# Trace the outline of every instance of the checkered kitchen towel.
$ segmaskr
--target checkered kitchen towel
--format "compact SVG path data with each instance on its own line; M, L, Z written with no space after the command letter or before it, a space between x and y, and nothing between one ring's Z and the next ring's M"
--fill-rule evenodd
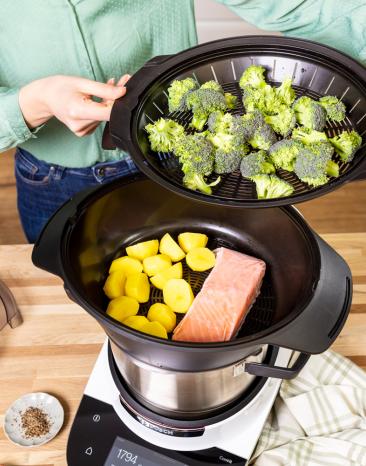
M307 365L295 379L283 382L278 396L267 421L250 464L257 466L366 466L366 374L349 360L334 352L328 351L323 354L311 357Z

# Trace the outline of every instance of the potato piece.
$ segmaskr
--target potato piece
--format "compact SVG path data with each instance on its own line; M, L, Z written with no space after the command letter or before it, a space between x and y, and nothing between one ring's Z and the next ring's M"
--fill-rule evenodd
M149 276L153 276L169 268L173 265L169 256L165 254L157 254L157 255L146 258L143 261L143 268L145 273Z
M150 284L147 276L144 272L130 275L126 278L125 291L126 295L136 299L140 303L144 303L149 300L150 292Z
M208 239L207 235L199 233L184 232L184 233L179 234L178 239L179 244L182 249L187 253L191 250L195 248L201 247L205 247L207 245Z
M112 261L109 271L109 273L119 270L124 272L126 276L136 273L142 272L143 271L143 267L140 261L137 259L127 256L122 256Z
M163 290L164 286L168 280L175 278L176 279L181 279L183 276L183 269L182 264L183 263L179 262L169 268L150 278L151 283L157 288L161 290Z
M109 302L106 313L117 321L122 322L127 318L131 316L135 316L138 312L139 308L139 302L134 298L126 296L121 296L114 299Z
M163 289L163 293L164 301L174 312L181 313L186 313L194 300L194 296L190 284L186 280L182 279L170 279L165 285Z
M181 260L185 257L185 253L171 236L169 233L166 233L161 240L159 249L160 253L165 254L169 256L173 262L177 262Z
M153 256L157 254L159 249L159 241L156 239L148 241L141 242L131 246L126 247L126 251L128 256L135 258L141 261L147 257Z
M139 315L135 315L129 317L123 321L123 324L129 327L140 331L143 326L149 323L149 320L144 316Z
M108 298L112 299L120 297L124 294L124 290L126 279L125 274L121 271L115 271L109 275L107 279L103 288L104 292Z
M207 248L194 248L187 254L186 259L187 264L193 271L197 271L202 272L211 269L215 264L216 259L215 255L212 251Z
M156 321L161 323L168 333L169 333L175 328L176 324L176 316L174 312L165 304L161 303L155 303L150 307L148 312L147 317L150 321Z
M142 327L141 327L140 331L150 335L166 339L168 338L167 332L166 330L160 322L155 321L153 322L149 322Z

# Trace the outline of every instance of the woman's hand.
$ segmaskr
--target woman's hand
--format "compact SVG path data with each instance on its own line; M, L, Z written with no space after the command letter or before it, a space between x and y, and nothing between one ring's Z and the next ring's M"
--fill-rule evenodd
M114 101L126 94L125 85L130 77L129 75L124 75L115 86L113 77L106 84L78 77L64 76L53 76L34 81L20 89L19 98L19 104L25 120L30 128L34 128L44 123L54 116L62 122L73 132L78 136L82 136L92 133L102 121L109 121L111 109ZM96 102L93 97L100 98L101 102Z

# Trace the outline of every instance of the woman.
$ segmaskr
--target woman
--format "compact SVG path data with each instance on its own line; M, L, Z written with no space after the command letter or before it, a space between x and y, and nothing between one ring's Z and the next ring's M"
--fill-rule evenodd
M123 176L136 170L129 156L121 151L106 151L101 148L102 128L99 122L108 120L113 101L126 93L125 85L131 75L150 58L157 55L173 54L196 44L196 35L193 0L46 0L1 0L0 41L0 152L16 146L15 165L20 218L28 240L34 242L46 221L57 208L79 190ZM362 0L350 0L343 2L327 0L220 0L241 17L263 29L279 31L292 35L322 42L337 48L361 60L365 59L365 30L363 25L366 14L366 2Z

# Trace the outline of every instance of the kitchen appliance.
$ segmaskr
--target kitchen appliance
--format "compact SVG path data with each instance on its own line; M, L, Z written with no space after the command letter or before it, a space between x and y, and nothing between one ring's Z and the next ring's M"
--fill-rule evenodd
M293 197L260 201L255 198L252 185L235 174L228 175L211 197L188 190L182 186L180 170L169 154L152 155L149 151L143 128L147 122L166 114L166 88L172 79L192 75L202 81L213 78L222 83L225 89L238 94L236 81L243 68L251 63L268 65L273 81L280 81L291 72L295 79L297 92L315 96L331 92L339 95L340 86L347 86L341 96L350 111L342 125L328 127L328 133L356 126L360 132L366 123L358 105L364 93L365 70L354 61L328 47L295 39L264 37L246 37L225 40L197 47L172 57L158 57L150 62L129 81L127 96L114 103L110 125L105 132L104 145L114 143L130 152L138 166L147 176L136 174L77 195L62 207L47 224L33 250L33 260L36 265L61 277L68 295L97 319L108 335L110 344L104 347L95 367L74 423L68 447L69 464L102 464L109 466L132 463L145 466L171 464L245 464L251 454L279 387L280 381L297 375L311 355L325 351L341 331L350 310L352 291L351 273L345 261L316 234L293 207L281 205L307 200L325 193L348 181L365 176L366 164L358 155L351 164L342 164L340 178L314 190L294 179L290 180L296 188ZM263 259L268 265L261 292L236 338L227 342L199 344L158 339L124 326L105 314L107 302L102 290L111 260L125 253L126 246L140 241L162 237L167 231L174 236L183 231L196 231L208 234L210 248L225 246ZM197 293L205 278L185 269L183 274ZM153 289L150 300L141 310L146 313L149 305L162 299L161 291ZM101 417L96 410L101 410L106 419L103 431L99 430ZM288 364L292 351L299 351L294 363ZM184 123L188 123L188 115L176 115Z
M280 207L264 209L229 209L220 205L205 204L170 192L138 173L102 186L88 193L80 193L63 206L47 224L33 250L33 260L36 265L60 276L69 296L96 318L105 330L110 340L114 363L126 388L138 405L138 414L143 409L159 417L178 420L180 425L204 425L216 440L211 448L221 449L248 459L275 396L281 379L294 377L306 363L310 354L321 352L329 347L344 325L351 305L351 274L345 261L314 233L293 207ZM186 230L203 232L209 235L211 247L222 245L259 257L267 263L267 270L260 293L236 339L227 342L199 344L161 340L126 327L106 315L106 299L102 290L111 260L122 253L127 245L142 240L160 237L167 231L173 234ZM146 440L153 443L150 430L135 431L142 437L140 443L134 435L131 445L127 432L137 426L130 419L131 411L115 414L107 405L102 408L108 408L110 422L119 433L112 453L108 453L112 444L102 450L112 457L108 466L124 464L112 455L122 449L132 450L145 458L140 464L144 466L165 464L160 456L154 463L147 451ZM262 395L266 401L252 410L243 408L239 417L235 410L244 394L253 390L253 385L269 377L278 381ZM230 424L236 420L247 427L240 432L252 431L251 442L242 450L244 438L239 436L229 451L222 437L230 438ZM279 347L300 351L299 357L291 367L272 357L272 347ZM111 442L110 428L105 428L106 435L97 435L98 442ZM206 426L207 419L219 416L227 420ZM84 418L84 401L76 417L75 426ZM195 463L181 458L176 464L205 464L202 459ZM162 298L157 289L153 291L150 303ZM90 438L88 431L79 428L81 439ZM186 449L196 449L192 442L197 441L189 437ZM92 464L87 452L83 462L70 464ZM193 387L189 397L186 392L189 385ZM85 451L98 451L88 446ZM153 424L147 415L147 425ZM107 376L102 377L103 388ZM194 285L194 274L189 278ZM240 458L237 464L245 464Z
M88 382L70 433L67 450L67 461L69 466L118 466L131 464L145 466L200 466L216 464L229 464L237 466L245 466L252 454L266 419L279 389L280 379L268 379L259 377L234 405L228 414L226 410L220 415L201 419L197 422L176 420L157 415L139 403L128 390L114 361L110 345L106 341L101 351ZM292 352L283 348L270 348L271 355L281 367L287 365Z
M110 338L115 362L125 381L141 403L157 412L191 420L215 414L235 401L249 386L257 376L263 377L290 378L295 376L307 361L310 355L327 349L341 330L349 312L351 300L351 274L345 261L311 230L299 213L293 207L242 210L207 204L203 208L200 202L172 193L139 173L100 187L88 193L80 193L63 206L47 224L34 248L33 260L36 265L60 276L70 297L83 307L98 320ZM174 235L186 230L205 232L210 239L209 247L224 246L253 255L264 260L268 266L260 293L236 338L232 341L216 343L189 343L158 339L124 326L107 315L105 311L108 302L102 290L111 260L124 253L125 246L144 240L161 237L167 231ZM276 366L275 361L266 359L267 345L284 347L301 352L293 367ZM239 385L231 379L232 367L242 365L244 375ZM204 280L193 273L185 274L196 293ZM150 304L162 299L161 291L153 289L150 301L140 309L146 313ZM195 391L189 404L186 393L187 386L200 386L200 398ZM169 387L172 397L168 400L163 388ZM214 391L212 381L216 382Z
M178 159L171 153L156 153L150 150L144 126L162 117L171 117L188 129L191 118L190 112L176 112L169 114L168 107L167 90L172 80L193 77L200 83L210 80L215 80L220 83L226 92L230 92L238 97L239 104L232 113L243 113L241 98L242 94L238 82L243 71L251 64L264 66L267 70L267 81L275 85L280 83L287 77L292 77L297 96L306 95L316 99L324 95L335 95L345 103L348 115L341 123L327 122L326 134L332 137L344 130L356 129L362 136L366 134L366 115L364 105L366 90L366 70L362 65L342 53L324 45L301 39L273 36L247 36L225 39L206 43L171 56L154 57L127 82L127 95L116 101L112 109L111 118L104 135L104 147L111 148L116 146L129 152L140 170L153 180L176 193L208 203L246 207L266 207L293 204L306 201L328 193L350 181L366 179L366 148L364 144L350 163L339 162L341 175L322 186L315 188L299 180L294 173L283 170L278 171L279 176L294 186L294 191L291 196L282 198L257 200L254 182L242 178L239 170L221 177L221 182L212 188L213 194L209 195L187 189L182 182L183 176ZM216 174L209 178L210 182L216 180Z

